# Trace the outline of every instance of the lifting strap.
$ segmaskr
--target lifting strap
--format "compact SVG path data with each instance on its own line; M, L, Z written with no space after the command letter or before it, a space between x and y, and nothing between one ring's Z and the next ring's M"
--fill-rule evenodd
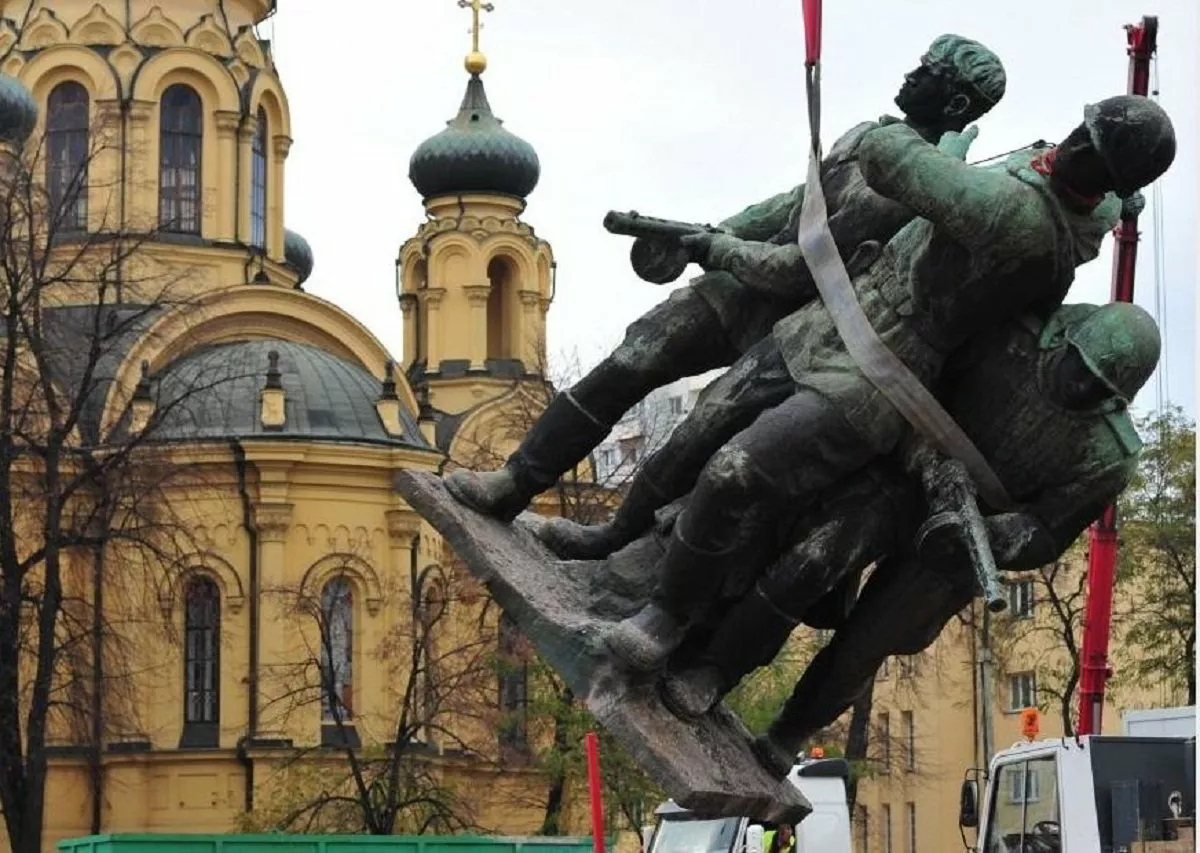
M821 184L819 130L820 115L819 70L821 0L804 0L806 39L806 88L811 135L808 171L799 221L798 245L822 299L852 359L867 378L926 440L944 454L960 461L969 472L981 497L996 510L1009 509L1013 504L1002 483L976 447L926 387L880 339L862 309L829 228L826 202Z

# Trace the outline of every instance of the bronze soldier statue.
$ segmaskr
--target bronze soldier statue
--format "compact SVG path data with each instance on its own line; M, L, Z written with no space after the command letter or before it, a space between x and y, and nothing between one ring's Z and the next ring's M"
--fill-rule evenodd
M715 254L726 238L741 246L741 240L762 241L776 248L788 246L775 261L786 261L787 277L770 280L761 274L743 281L736 263L707 264L702 251L694 258L709 270L630 325L622 344L575 386L556 395L501 470L493 472L454 471L445 481L450 492L463 503L502 520L512 520L532 499L587 456L625 412L654 389L682 377L729 365L770 332L776 322L813 298L817 292L794 248L803 185L748 208L721 223L725 234L712 245ZM846 258L864 241L885 242L913 218L911 209L871 190L864 184L856 159L857 146L867 132L884 124L902 124L920 138L936 143L946 131L960 131L991 109L1005 93L1005 74L999 59L983 45L956 35L943 35L934 41L916 69L908 74L894 101L905 114L903 123L891 118L859 124L836 142L822 164L822 181L832 216L831 233ZM640 533L662 501L653 472L645 472L610 526L627 532L627 541ZM582 535L597 541L583 548L600 557L611 550L602 534L586 530ZM755 409L782 402L777 388L771 388Z
M915 532L929 502L919 484L930 453L919 437L910 434L901 450L836 488L792 533L798 543L773 564L739 602L718 604L720 612L696 649L675 654L662 686L663 698L676 714L687 717L702 715L747 674L773 659L797 623L811 620L810 609L832 594L834 609L844 580L857 589L859 574L871 562L881 560L849 618L808 671L771 731L783 752L838 716L852 701L885 655L917 652L934 640L947 620L968 604L975 590L970 564L960 554L935 552ZM1044 325L1034 317L1021 317L970 343L942 378L939 397L987 459L1016 503L1012 510L987 517L988 538L1000 569L1028 570L1056 560L1087 525L1122 491L1134 471L1140 443L1126 407L1155 369L1161 344L1153 319L1136 305L1114 303L1101 307L1083 304L1062 306ZM923 554L913 553L914 537L925 547Z
M859 143L858 161L868 186L920 214L884 247L877 262L853 279L857 299L879 338L923 384L935 382L948 354L973 336L1020 312L1046 317L1059 306L1073 278L1075 265L1096 255L1097 206L1118 203L1108 193L1129 196L1161 175L1174 159L1175 143L1171 121L1156 103L1138 96L1117 96L1085 108L1084 120L1063 142L1021 167L993 170L973 168L922 139L904 124L893 124L870 130ZM606 636L610 649L631 669L655 670L680 643L730 569L789 511L804 507L827 488L893 450L905 432L905 420L855 364L824 305L814 301L784 319L729 371L735 375L752 363L758 392L774 384L787 399L760 414L750 426L733 434L708 460L674 529L652 600L637 614L618 623ZM680 481L667 499L686 493L693 483ZM710 235L690 238L697 246L714 242Z

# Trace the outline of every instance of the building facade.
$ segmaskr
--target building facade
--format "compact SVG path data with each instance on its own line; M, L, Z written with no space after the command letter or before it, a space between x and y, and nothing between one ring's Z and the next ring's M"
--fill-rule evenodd
M44 845L95 832L230 831L291 808L346 767L346 749L386 755L400 740L441 790L462 793L478 825L512 833L536 829L543 781L520 760L500 774L502 748L521 744L528 732L497 722L522 701L521 683L485 667L510 642L477 588L458 576L442 541L391 487L397 469L437 471L453 456L519 437L507 408L536 404L544 363L544 322L552 291L553 252L520 217L538 176L537 154L493 117L482 86L483 56L468 57L467 90L458 116L414 154L411 178L424 199L426 218L398 252L406 351L397 359L354 317L303 290L314 260L305 240L284 227L286 164L292 140L287 95L257 25L276 10L274 0L6 0L0 4L0 113L10 154L45 190L54 257L68 258L77 246L136 246L52 291L42 316L65 338L92 327L110 330L102 380L82 377L68 345L55 354L63 383L89 396L76 449L143 439L191 485L166 487L181 546L156 570L115 543L72 556L63 581L79 592L80 618L95 626L97 664L74 675L94 699L86 719L51 713ZM433 708L432 692L410 687L448 647L475 650L477 699L491 716ZM397 717L421 705L424 716L404 730ZM408 660L420 640L421 663Z

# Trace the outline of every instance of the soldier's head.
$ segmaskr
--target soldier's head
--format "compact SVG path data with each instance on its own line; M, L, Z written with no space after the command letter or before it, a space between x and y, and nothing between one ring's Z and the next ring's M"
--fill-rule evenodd
M1043 366L1045 386L1055 401L1069 410L1082 411L1096 408L1112 400L1127 406L1154 372L1161 352L1160 333L1154 320L1144 309L1130 303L1115 302L1100 306L1080 304L1062 306L1051 324L1060 326L1053 336L1057 344L1047 350Z
M1049 174L1051 185L1059 197L1076 209L1091 209L1108 191L1124 198L1150 184L1164 173L1172 163L1176 152L1176 140L1171 120L1158 104L1146 97L1122 94L1085 107L1083 122L1045 156L1047 163L1043 170Z
M953 34L945 34L934 40L917 68L905 75L905 81L895 98L896 105L913 121L934 126L941 131L950 130L960 131L994 107L1004 95L1007 77L1000 59L982 44Z

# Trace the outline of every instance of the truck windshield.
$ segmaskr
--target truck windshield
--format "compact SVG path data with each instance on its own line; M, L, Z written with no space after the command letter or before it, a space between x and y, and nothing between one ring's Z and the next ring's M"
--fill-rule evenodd
M982 853L1058 853L1062 850L1059 829L1059 809L1056 766L1054 756L1019 761L1001 766L991 790L990 816L988 822L987 839Z
M737 817L707 820L664 819L660 825L649 853L730 853L736 838L739 821Z

